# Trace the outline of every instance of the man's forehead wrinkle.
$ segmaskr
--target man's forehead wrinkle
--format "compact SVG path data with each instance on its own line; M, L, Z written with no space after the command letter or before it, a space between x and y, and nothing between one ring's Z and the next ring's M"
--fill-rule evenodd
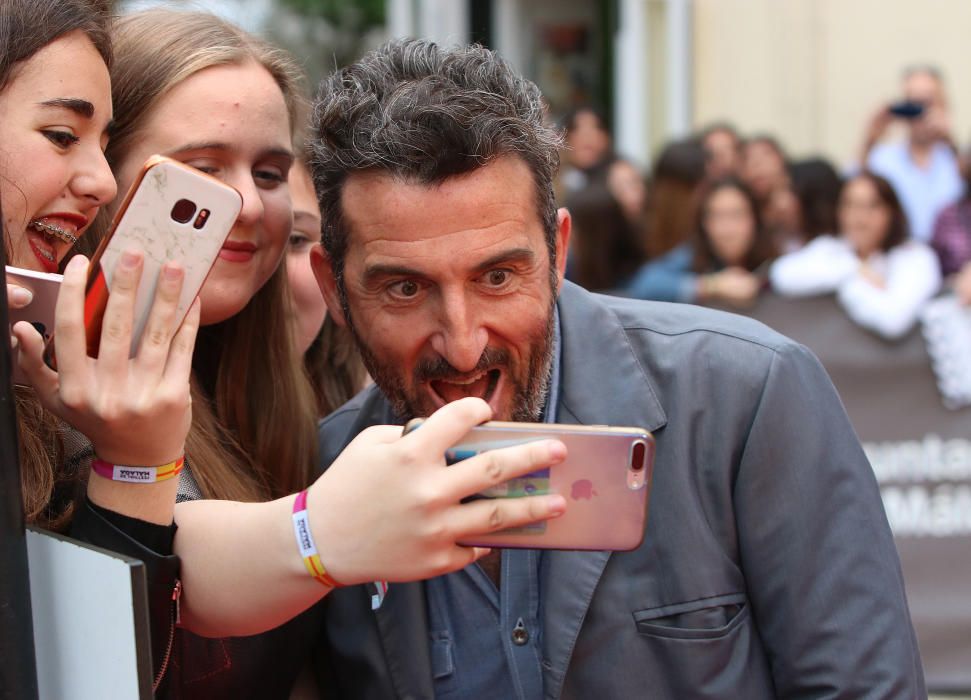
M405 239L392 236L381 236L365 241L362 247L366 254L389 256L392 248L395 256L400 251L415 250L414 257L418 259L425 257L434 257L436 251L427 249L426 245L431 241L444 244L454 237L472 235L471 240L462 243L464 256L469 256L477 252L490 250L518 239L526 238L524 230L517 223L515 230L501 235L495 233L476 236L475 232L488 232L497 230L501 225L486 226L478 228L465 229L444 233L431 232L418 239ZM517 222L504 222L513 225Z

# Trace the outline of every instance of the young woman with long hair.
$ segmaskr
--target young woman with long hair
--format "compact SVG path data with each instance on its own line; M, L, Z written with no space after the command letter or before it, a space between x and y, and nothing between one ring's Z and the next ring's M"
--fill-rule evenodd
M771 268L770 277L773 288L779 293L788 296L809 296L835 293L840 304L853 321L887 339L900 338L914 326L924 305L941 287L941 275L937 259L930 247L911 238L904 210L891 184L881 176L864 171L846 181L840 193L838 209L839 236L818 236L799 251L781 257Z
M623 291L637 298L694 303L724 303L741 307L752 303L764 285L764 267L776 255L771 235L762 224L759 208L752 193L739 178L728 176L706 184L699 193L694 230L690 240L662 257L646 264L634 276Z

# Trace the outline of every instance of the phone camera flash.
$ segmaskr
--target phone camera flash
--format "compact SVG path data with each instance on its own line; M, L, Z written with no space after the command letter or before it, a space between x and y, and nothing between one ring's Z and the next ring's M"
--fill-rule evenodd
M193 224L193 228L197 230L201 230L205 225L210 215L210 210L204 208L199 211Z

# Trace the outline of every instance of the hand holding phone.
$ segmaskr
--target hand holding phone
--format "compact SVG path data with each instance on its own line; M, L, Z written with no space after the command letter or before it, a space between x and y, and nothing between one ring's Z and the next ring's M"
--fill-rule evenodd
M109 232L92 258L85 300L85 322L88 356L98 357L102 324L116 266L124 251L140 251L144 257L144 267L135 301L134 330L131 337L130 356L134 356L141 338L163 264L168 261L178 262L185 269L185 279L173 322L176 327L181 323L193 300L197 296L237 218L242 205L242 197L235 189L206 174L179 162L162 156L153 156L147 160L118 211ZM55 366L52 347L48 353L50 365Z
M897 117L908 120L916 119L922 116L926 109L925 105L921 102L909 100L904 100L891 104L888 108L889 113Z
M461 541L465 545L520 548L630 550L639 546L644 537L655 447L654 440L650 433L640 428L532 423L488 422L474 428L446 451L446 462L453 464L491 450L547 439L560 440L567 448L568 458L553 469L543 469L481 491L466 499L468 501L558 493L566 498L569 507L560 518L535 523ZM414 419L405 426L405 433L411 432L422 424L422 419Z
M142 253L126 254L116 269L114 289L105 311L105 332L99 357L93 359L85 353L84 300L88 261L78 255L67 264L55 311L54 327L60 347L60 365L56 373L43 362L43 340L34 327L19 322L14 329L20 345L20 361L41 404L90 439L98 456L112 463L147 466L164 464L180 456L191 421L190 380L193 343L199 320L198 302L194 303L178 331L173 323L184 276L181 266L170 263L165 264L147 319L146 331L155 342L143 344L134 359L128 358L135 296L143 266Z
M62 275L54 273L45 273L6 265L6 281L28 290L33 295L30 303L22 307L7 309L10 326L20 321L26 321L34 327L46 342L50 339L54 329L55 307L58 293L62 280ZM13 368L12 382L17 385L29 385L29 380L15 360Z

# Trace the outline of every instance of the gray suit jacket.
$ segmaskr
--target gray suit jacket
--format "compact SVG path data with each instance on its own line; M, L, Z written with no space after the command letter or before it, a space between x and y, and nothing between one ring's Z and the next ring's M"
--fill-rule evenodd
M640 302L593 295L567 283L559 299L562 340L562 382L557 414L559 423L638 425L654 431L658 447L646 537L640 548L628 553L552 551L547 574L542 581L544 690L547 698L901 698L926 697L918 649L907 608L901 571L875 479L827 375L809 351L752 320L690 306ZM393 584L382 609L371 613L366 593L358 587L339 590L326 598L325 651L336 694L358 698L433 698L423 585ZM320 437L325 466L363 427L395 419L382 395L373 387L321 423Z

